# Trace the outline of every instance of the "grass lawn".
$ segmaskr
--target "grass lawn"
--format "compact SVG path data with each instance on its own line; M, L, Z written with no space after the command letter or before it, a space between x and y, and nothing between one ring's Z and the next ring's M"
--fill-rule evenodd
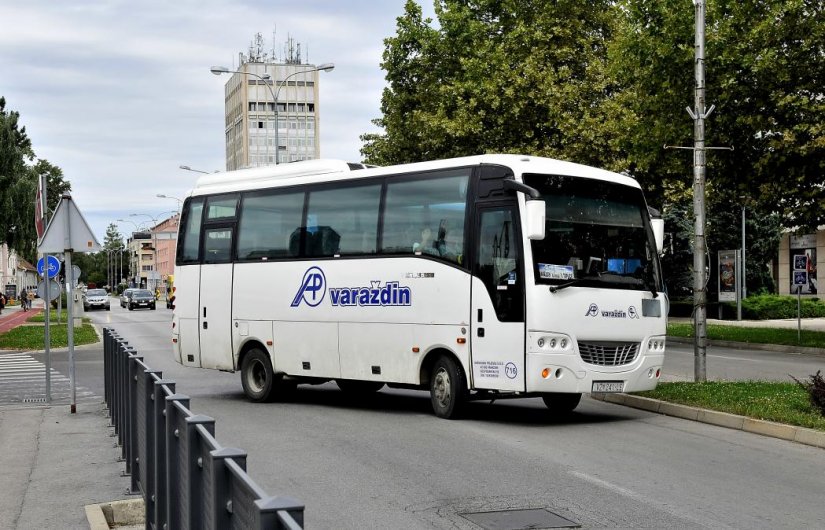
M54 309L50 313L50 322L53 324L57 323L61 323L65 324L68 316L66 310L62 311L58 322L58 318L57 313ZM27 319L27 322L34 323L45 323L45 313L42 312L34 316ZM91 323L91 319L88 317L82 317L83 323Z
M717 325L707 325L707 339L751 343L776 344L820 348L825 348L825 332L805 330L801 332L801 342L798 341L797 329L764 328ZM677 337L693 337L693 325L686 323L669 323L667 330L668 336Z
M702 383L680 382L660 383L655 390L637 393L638 395L670 402L729 413L786 424L825 431L825 419L811 403L807 392L792 382L785 383L760 381L728 382L715 381Z
M45 335L45 326L20 326L0 335L0 349L27 350L44 350ZM74 329L74 342L76 346L95 343L99 340L94 328L91 324L85 323L81 327ZM63 324L51 324L50 329L50 344L52 348L62 348L68 346L67 326Z

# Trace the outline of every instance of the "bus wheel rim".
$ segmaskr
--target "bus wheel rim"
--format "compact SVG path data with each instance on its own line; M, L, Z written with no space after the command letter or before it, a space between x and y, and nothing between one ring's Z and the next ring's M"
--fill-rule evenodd
M262 362L258 360L254 360L251 364L248 378L247 379L249 385L254 391L259 392L264 388L266 381L266 371Z
M438 370L435 376L434 392L437 403L442 407L447 407L451 400L450 377L448 372L444 368Z

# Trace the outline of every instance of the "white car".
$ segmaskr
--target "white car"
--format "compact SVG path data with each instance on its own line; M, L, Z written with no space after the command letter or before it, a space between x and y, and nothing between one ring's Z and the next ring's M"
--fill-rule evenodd
M88 311L94 308L110 310L110 302L108 294L104 289L89 289L83 296L83 302L84 310Z

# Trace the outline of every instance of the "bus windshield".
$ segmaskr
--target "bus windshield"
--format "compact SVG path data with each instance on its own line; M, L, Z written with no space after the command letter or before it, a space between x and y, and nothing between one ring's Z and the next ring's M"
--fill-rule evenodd
M606 181L565 176L528 174L524 176L524 183L540 191L546 206L546 235L544 239L531 241L536 282L553 285L575 285L607 288L657 291L662 285L655 244L642 192L637 188Z

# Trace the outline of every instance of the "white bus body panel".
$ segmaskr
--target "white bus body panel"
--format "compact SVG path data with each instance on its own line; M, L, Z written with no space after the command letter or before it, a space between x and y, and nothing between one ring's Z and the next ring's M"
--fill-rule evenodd
M233 264L229 264L207 264L201 265L200 281L200 304L198 315L201 351L200 367L231 371L234 370L232 340L231 320L232 296Z
M457 343L459 338L469 339L470 277L467 272L430 259L398 257L360 260L340 259L269 263L236 263L233 293L233 319L238 322L261 320L273 322L273 364L276 371L298 376L388 381L416 384L420 379L420 366L426 354L436 348L443 348L455 353L464 366L469 366L469 345Z
M175 268L175 307L173 315L173 335L175 351L175 360L186 366L200 367L200 339L198 313L200 305L200 265L192 265Z
M527 392L591 392L593 381L621 381L625 392L653 389L657 382L656 371L663 366L666 329L667 300L663 293L656 298L648 291L571 287L552 293L547 286L539 285L528 288L527 325ZM608 366L586 363L581 356L581 343L598 343L602 342L638 344L638 352L632 362L615 366ZM648 300L647 304L659 305L659 316L644 315L643 300ZM653 352L647 347L651 338L655 338L661 346ZM568 347L564 350L560 349L561 338L566 338ZM551 377L542 378L542 372L547 367ZM550 347L550 340L556 338L556 348ZM543 345L539 346L539 339L543 339Z
M511 391L525 391L524 366L524 344L525 322L500 322L496 316L496 312L484 283L478 278L472 278L473 297L472 330L472 388ZM479 309L484 317L480 323L477 319ZM483 329L483 336L479 336L479 328Z

